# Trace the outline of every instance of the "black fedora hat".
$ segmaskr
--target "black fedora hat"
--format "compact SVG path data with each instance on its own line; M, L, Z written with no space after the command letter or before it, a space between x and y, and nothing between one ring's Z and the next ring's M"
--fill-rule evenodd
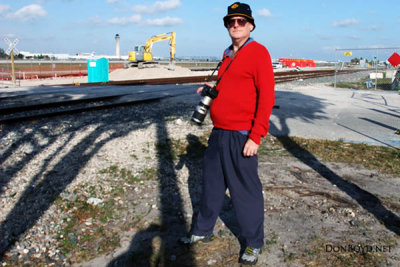
M252 16L252 12L250 7L248 4L237 2L236 2L227 7L227 14L223 19L225 27L227 27L227 24L230 17L237 16L241 16L247 18L250 23L254 26L254 29L256 27L254 22L254 18Z

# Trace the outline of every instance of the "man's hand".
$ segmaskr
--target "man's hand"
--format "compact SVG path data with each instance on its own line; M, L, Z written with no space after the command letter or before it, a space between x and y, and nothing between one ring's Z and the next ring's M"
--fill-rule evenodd
M198 94L200 94L204 88L203 86L201 87L199 87L196 92ZM212 87L216 86L207 82L204 84L212 88Z
M254 142L254 141L249 138L246 143L243 150L243 155L247 157L250 157L256 155L258 151L259 145Z

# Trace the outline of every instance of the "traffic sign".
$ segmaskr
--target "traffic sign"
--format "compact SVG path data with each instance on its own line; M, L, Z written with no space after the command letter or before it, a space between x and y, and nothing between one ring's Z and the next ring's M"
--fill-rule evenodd
M344 52L344 56L352 56L352 52L350 51L346 52Z
M390 64L391 62L392 66L397 67L400 63L400 56L399 54L395 52L395 53L392 54L392 55L388 60Z
M16 38L12 43L6 36L4 39L4 40L8 46L8 49L4 52L6 52L6 54L10 55L12 50L13 52L13 54L19 54L19 52L17 48L16 47L17 43L18 45L19 39Z
M11 59L12 71L12 76L13 84L16 85L15 73L14 60L14 54L19 54L19 52L16 46L20 40L16 38L12 43L6 36L4 39L7 45L8 43L8 48L6 51L7 54L10 55Z

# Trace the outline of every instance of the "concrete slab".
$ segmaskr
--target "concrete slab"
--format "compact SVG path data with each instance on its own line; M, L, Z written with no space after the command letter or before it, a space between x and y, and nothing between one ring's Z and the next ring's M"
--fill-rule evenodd
M295 89L280 89L276 90L276 104L280 105L280 109L274 110L271 119L270 133L274 135L284 135L333 140L341 140L351 142L361 142L376 145L384 145L397 148L400 148L400 135L396 134L396 130L400 128L400 96L398 92L392 91L388 91L337 89L320 84L317 85L296 87Z

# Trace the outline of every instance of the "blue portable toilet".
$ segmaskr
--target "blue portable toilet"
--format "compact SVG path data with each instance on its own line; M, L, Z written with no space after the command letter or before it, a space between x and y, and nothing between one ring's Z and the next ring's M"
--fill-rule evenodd
M108 82L109 80L109 63L108 59L104 58L99 58L101 59L93 60L88 60L88 83L104 82Z

